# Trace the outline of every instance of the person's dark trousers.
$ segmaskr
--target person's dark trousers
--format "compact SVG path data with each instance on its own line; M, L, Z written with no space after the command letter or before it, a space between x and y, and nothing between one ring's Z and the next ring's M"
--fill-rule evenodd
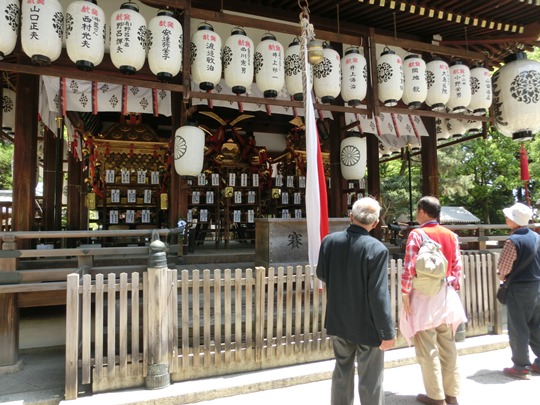
M358 388L361 405L384 405L383 373L384 371L384 352L377 347L355 344L336 336L332 337L334 351L336 362L332 377L331 400L331 405L353 405L354 401L354 390L355 358L357 362L358 374Z
M529 344L536 357L536 364L539 365L540 359L540 282L518 282L509 284L507 301L509 341L512 353L512 360L516 369L523 369L531 364L529 356Z

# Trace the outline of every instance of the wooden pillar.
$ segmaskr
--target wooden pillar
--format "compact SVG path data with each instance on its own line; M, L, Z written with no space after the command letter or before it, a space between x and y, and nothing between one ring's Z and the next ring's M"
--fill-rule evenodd
M17 294L13 293L7 294L0 294L0 367L8 366L12 366L18 363L19 331L19 312L17 298ZM11 278L16 277L17 259L14 257L10 258L0 258L0 278ZM15 236L5 235L0 240L0 247L3 251L16 249ZM11 283L16 282L11 279Z
M184 94L176 93L171 93L172 103L172 115L171 122L172 128L171 141L171 153L174 159L174 133L186 120L186 106L189 101L190 77L190 37L184 34L183 59L182 74L184 90ZM187 183L177 174L173 164L170 171L169 199L170 203L169 222L171 227L176 227L178 219L181 217L185 218L187 214ZM191 1L185 1L182 25L184 32L190 32L191 20ZM178 249L183 249L180 245Z
M67 230L80 230L87 229L88 219L88 210L86 206L86 190L83 194L82 162L78 160L70 153L68 153L68 167L67 171L68 175L67 182L68 182L67 195Z
M18 74L15 124L14 151L13 182L13 231L31 231L35 220L35 192L37 173L36 169L37 161L38 106L39 82L39 76L24 74Z
M44 136L44 141L43 180L43 207L42 230L54 230L55 208L55 190L54 192L56 174L55 173L55 158L56 148L55 135L50 130L46 130Z
M344 178L341 176L340 161L340 145L344 135L341 130L344 125L344 114L334 114L334 120L331 121L330 126L330 138L329 142L330 162L330 170L331 186L328 191L328 199L329 217L341 217L347 213L347 201L343 192L346 186Z
M381 195L379 161L379 139L374 135L368 134L366 138L367 156L367 195L379 200ZM382 237L381 225L379 221L379 225L372 231L372 235L380 240Z
M421 168L422 172L422 196L432 196L439 197L439 184L438 167L437 150L436 127L434 118L423 118L424 124L429 134L429 137L421 137L421 158L422 164Z

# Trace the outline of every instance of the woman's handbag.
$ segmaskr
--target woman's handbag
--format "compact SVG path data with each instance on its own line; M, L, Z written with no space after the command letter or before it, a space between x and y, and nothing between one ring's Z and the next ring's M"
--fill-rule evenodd
M508 284L505 282L501 283L498 290L496 296L498 301L502 304L506 304L507 300Z

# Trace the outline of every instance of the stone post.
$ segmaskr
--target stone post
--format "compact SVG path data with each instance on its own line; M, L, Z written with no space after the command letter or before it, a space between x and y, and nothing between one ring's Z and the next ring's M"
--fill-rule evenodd
M146 377L145 384L147 389L158 389L166 387L170 385L170 379L168 361L168 352L169 348L168 341L167 276L167 256L165 250L165 245L154 230L149 248L150 248L148 265L148 305L147 309L148 323L148 374Z

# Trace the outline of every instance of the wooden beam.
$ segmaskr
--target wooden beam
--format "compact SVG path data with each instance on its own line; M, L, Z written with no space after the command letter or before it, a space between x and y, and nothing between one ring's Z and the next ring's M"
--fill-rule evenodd
M101 72L97 70L89 72L84 72L75 68L66 67L53 65L44 67L19 63L14 63L0 62L0 70L4 71L34 75L38 76L43 75L58 77L63 77L80 80L92 81L96 81L121 85L135 86L147 88L154 88L156 89L182 93L184 89L183 85L172 83L164 83L154 80L138 79L130 76L120 75L109 72Z
M485 55L481 53L437 45L404 39L373 33L371 37L375 43L383 44L391 46L396 46L405 49L413 50L421 52L425 52L438 55L443 55L453 57L459 57L466 60L484 60Z
M160 9L167 8L181 9L185 9L186 7L186 0L140 0L141 2L142 3L148 6Z

